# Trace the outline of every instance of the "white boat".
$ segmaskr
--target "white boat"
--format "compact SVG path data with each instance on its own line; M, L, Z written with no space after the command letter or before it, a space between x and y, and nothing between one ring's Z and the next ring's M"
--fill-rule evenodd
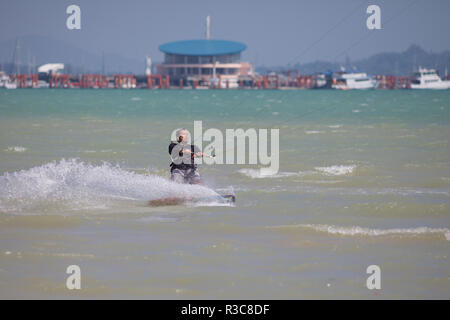
M354 89L373 89L377 86L377 81L368 76L366 73L352 73L340 72L335 75L333 81L332 88L335 89L345 90Z
M49 88L49 83L43 80L38 80L38 83L37 88Z
M318 89L326 87L327 83L326 75L321 73L314 75L314 88Z
M234 89L240 87L236 78L231 78L225 79L227 78L221 78L220 83L220 88L227 88L227 80L228 82L228 88L230 89ZM209 80L210 84L210 87L218 87L219 85L219 79L217 78L213 78Z
M5 83L5 88L8 89L17 89L17 83L14 81L11 82L10 80L9 82Z
M16 80L12 81L11 81L10 77L5 73L6 72L0 71L0 88L3 87L7 89L17 89L17 84Z
M450 81L448 80L443 81L437 73L435 69L431 69L419 68L419 70L413 74L413 78L410 85L411 89L450 89Z
M11 81L9 79L9 77L5 72L1 71L0 72L0 88L3 87L5 87L7 82Z
M331 72L327 72L325 73L316 73L314 76L314 89L329 89L332 87L333 79L333 73Z

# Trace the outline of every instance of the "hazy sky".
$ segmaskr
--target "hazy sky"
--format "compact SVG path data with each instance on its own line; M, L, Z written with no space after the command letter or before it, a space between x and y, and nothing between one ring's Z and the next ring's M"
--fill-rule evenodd
M307 62L318 59L342 61L347 53L351 59L358 59L383 51L403 51L413 43L421 45L425 50L441 51L450 49L450 18L450 0L304 0L279 0L275 1L257 0L130 0L124 1L105 0L0 0L0 42L24 35L40 35L62 40L97 54L102 52L115 53L125 57L141 60L149 53L154 61L161 61L162 55L157 48L160 44L171 41L204 38L205 30L205 17L209 14L211 18L211 38L241 41L248 46L242 58L258 65L281 65L298 62ZM67 30L66 25L66 7L74 3L81 7L81 30ZM368 30L366 26L366 8L372 4L380 5L382 30Z

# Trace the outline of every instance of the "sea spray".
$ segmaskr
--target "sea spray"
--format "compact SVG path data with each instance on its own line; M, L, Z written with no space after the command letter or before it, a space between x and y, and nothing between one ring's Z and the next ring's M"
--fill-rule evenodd
M144 201L166 197L204 197L218 195L215 191L203 186L178 184L159 176L150 174L146 175L126 171L119 166L104 162L100 165L96 165L75 159L63 159L58 162L54 161L43 165L11 173L4 173L0 178L0 212L21 212L25 210L54 211L62 208L76 210L90 208L101 208L115 200L129 200Z

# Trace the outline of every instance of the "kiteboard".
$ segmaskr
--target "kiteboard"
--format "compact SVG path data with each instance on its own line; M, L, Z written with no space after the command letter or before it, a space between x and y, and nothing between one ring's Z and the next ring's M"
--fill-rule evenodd
M196 198L190 197L169 197L150 200L148 204L153 207L168 206L182 205L192 203L211 203L228 204L232 205L235 203L236 199L235 195L228 194L230 195L221 195L206 197L200 197Z

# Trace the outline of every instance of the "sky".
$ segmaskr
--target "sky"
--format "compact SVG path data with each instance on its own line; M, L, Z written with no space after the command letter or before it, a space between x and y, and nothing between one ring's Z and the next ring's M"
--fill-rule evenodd
M275 66L309 62L317 60L343 61L347 54L353 61L381 52L401 52L413 44L418 44L428 51L439 52L450 49L450 38L448 34L450 27L450 1L444 0L281 0L274 1L260 0L130 0L124 1L106 0L0 0L0 41L10 40L18 36L35 35L50 37L84 49L95 54L110 53L141 61L148 54L154 62L162 61L163 55L158 49L158 45L172 41L205 38L205 16L211 15L211 38L239 41L247 44L247 49L241 59L259 65ZM81 30L68 30L66 26L67 15L66 8L74 3L81 8ZM369 16L366 12L368 5L378 5L381 9L381 30L367 30L366 21Z

